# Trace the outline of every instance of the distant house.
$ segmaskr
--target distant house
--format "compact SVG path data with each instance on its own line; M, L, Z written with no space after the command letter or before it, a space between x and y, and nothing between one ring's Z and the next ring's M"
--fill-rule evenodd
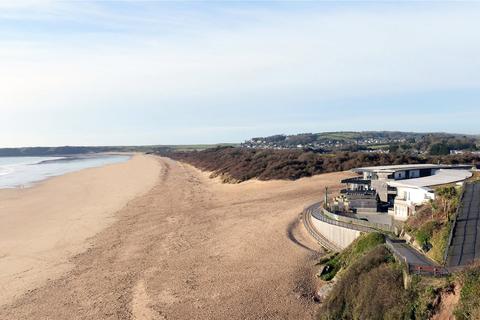
M452 183L461 182L472 176L471 165L450 165L419 164L415 165L402 165L367 167L352 170L361 176L341 181L346 184L346 189L342 190L337 206L341 209L362 213L382 211L386 211L397 220L405 220L411 215L415 213L415 207L435 197L434 192L430 187Z

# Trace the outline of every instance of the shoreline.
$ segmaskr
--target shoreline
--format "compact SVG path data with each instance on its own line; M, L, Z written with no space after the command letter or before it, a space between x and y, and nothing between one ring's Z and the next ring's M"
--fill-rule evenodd
M37 176L40 179L32 179L14 184L0 186L0 191L8 189L25 189L34 187L53 178L64 176L64 175L90 169L104 167L113 164L128 162L133 157L141 153L98 153L96 154L83 154L68 156L32 156L10 157L0 157L0 159L15 158L36 158L40 161L33 163L21 164L10 164L14 166L21 165L28 166L32 165L33 166L53 164L62 164L78 161L100 160L111 157L110 162L93 164L83 163L78 163L77 167L65 168L57 168L57 170L52 172L45 172ZM119 161L112 158L115 157L123 157L127 158ZM7 181L10 177L7 172L6 176ZM47 158L44 160L40 160L40 158Z
M71 258L87 249L90 245L90 239L117 220L115 213L124 207L128 202L150 190L155 184L160 171L160 166L154 157L136 154L124 162L83 169L44 179L24 188L0 188L0 268L1 272L0 277L0 305L5 305L13 301L24 293L42 285L48 280L57 278L72 268Z

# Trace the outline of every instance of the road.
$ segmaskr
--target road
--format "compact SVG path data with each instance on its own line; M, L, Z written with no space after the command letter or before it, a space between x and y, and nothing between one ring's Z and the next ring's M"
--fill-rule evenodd
M465 193L458 214L457 220L454 228L452 241L449 250L447 258L447 267L453 267L463 266L470 263L474 260L480 258L480 232L478 232L480 225L480 183L474 183L465 185Z

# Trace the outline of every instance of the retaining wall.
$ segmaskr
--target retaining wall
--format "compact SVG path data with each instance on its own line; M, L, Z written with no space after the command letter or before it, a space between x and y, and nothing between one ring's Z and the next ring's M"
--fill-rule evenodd
M356 238L360 236L361 232L360 231L347 228L332 224L319 220L312 216L311 222L314 227L328 240L340 248L344 249L353 242Z

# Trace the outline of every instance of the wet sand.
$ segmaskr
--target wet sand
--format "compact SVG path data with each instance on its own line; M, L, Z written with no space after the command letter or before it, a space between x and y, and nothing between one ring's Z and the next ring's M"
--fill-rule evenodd
M223 184L190 166L158 157L151 169L150 180L154 174L156 182L150 190L135 198L122 207L110 208L110 220L91 231L97 234L79 245L83 252L56 258L58 262L68 261L68 267L49 275L50 279L29 287L36 288L0 307L0 319L311 319L316 308L310 296L315 289L314 262L323 252L306 234L298 220L299 214L305 205L321 198L323 189L327 184L332 192L340 188L339 180L352 174L346 173L333 173L294 181L272 181L268 182L250 181L236 185ZM73 236L77 231L78 220L72 219L68 230L62 233ZM27 234L23 243L17 243L17 249L34 241ZM44 199L48 203L59 199ZM76 173L82 175L89 170Z

